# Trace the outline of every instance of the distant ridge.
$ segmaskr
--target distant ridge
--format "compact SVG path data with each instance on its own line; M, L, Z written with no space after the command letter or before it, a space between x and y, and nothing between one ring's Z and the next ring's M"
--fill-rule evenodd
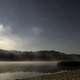
M47 61L55 61L59 60L57 61L62 60L75 60L73 59L78 60L79 60L80 56L80 55L75 55L77 54L73 55L75 54L67 54L60 52L52 50L50 51L46 50L40 51L29 51L31 52L27 51L14 51L4 50L0 49L0 61L44 61L42 60Z

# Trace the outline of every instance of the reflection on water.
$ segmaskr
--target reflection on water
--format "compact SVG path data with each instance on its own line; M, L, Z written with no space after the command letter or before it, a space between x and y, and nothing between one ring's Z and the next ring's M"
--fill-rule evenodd
M57 65L55 64L58 62L0 62L0 72L14 72L19 71L17 72L21 71L28 72L34 72L32 71L37 72L52 72L57 69Z
M58 70L57 63L58 62L43 62L33 61L35 62L31 61L33 62L0 62L0 74L1 72L0 76L0 80L15 80L17 78L25 78L35 76L44 74L49 73L56 72Z
M22 79L24 79L33 77L43 75L44 74L45 75L50 73L45 73L33 72L14 72L12 73L1 73L0 76L0 80L14 80L19 79L17 80Z

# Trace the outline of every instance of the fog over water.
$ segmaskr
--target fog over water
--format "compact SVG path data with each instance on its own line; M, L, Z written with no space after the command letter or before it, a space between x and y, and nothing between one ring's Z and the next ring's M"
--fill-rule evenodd
M35 76L39 76L40 75L52 73L57 71L58 69L57 63L59 63L57 61L53 62L54 61L49 62L51 61L24 61L26 62L22 61L24 62L0 62L0 80L11 80L22 79Z

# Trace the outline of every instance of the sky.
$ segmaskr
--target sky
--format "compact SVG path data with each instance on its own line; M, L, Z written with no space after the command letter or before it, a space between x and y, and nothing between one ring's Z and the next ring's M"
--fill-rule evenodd
M13 50L24 50L29 51L46 50L54 50L67 53L80 53L80 1L78 0L0 0L0 49Z

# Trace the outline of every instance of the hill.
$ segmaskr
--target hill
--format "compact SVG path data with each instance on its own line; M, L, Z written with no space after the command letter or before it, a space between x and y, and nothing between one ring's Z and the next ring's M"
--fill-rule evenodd
M42 60L47 61L51 61L64 60L80 60L80 55L77 55L75 54L76 55L70 54L71 55L67 54L60 52L52 50L53 51L46 51L48 50L40 51L31 52L23 51L12 51L4 50L0 50L0 61L44 61Z

